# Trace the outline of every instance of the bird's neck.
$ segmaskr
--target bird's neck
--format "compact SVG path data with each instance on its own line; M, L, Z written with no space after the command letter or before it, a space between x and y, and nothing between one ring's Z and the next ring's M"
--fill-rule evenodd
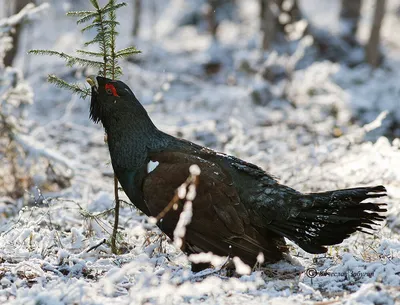
M166 134L165 134L156 128L146 113L145 116L141 115L131 117L122 115L120 114L114 118L108 118L108 121L103 122L107 135L107 140L112 162L114 168L125 169L132 171L138 170L148 161L148 153L151 151L160 151L169 145L171 138Z

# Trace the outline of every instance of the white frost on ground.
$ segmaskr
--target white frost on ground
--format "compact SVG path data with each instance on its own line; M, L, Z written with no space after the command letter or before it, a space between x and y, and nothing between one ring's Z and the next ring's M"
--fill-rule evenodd
M297 104L295 108L278 96L283 88L271 86L269 93L259 76L240 69L245 59L250 67L259 67L263 57L255 48L258 25L256 0L246 0L247 5L240 4L241 25L226 21L221 27L221 43L217 49L224 66L219 74L207 77L201 68L207 58L214 58L215 44L205 32L198 32L191 26L176 28L176 15L160 14L156 25L148 12L145 17L141 38L135 41L142 54L137 56L138 63L124 62L124 78L147 109L157 126L165 131L234 155L259 165L272 174L279 176L281 182L301 191L310 192L365 185L385 185L388 190L388 222L375 235L355 234L338 246L330 247L327 255L310 255L291 243L291 263L285 261L262 268L256 267L251 274L229 278L217 270L207 270L197 274L191 273L189 260L159 233L156 227L130 205L124 204L120 214L120 243L123 255L112 255L109 246L103 243L112 230L113 183L111 166L101 127L88 120L88 103L45 82L46 74L55 73L69 80L84 81L85 72L65 68L63 62L53 58L27 56L22 46L16 64L24 73L35 94L28 118L29 131L25 143L47 152L54 161L66 163L74 172L71 186L57 193L43 194L44 198L32 206L22 208L20 203L11 209L6 200L0 199L0 224L0 304L249 304L311 304L328 301L334 304L394 304L400 297L400 235L400 140L380 136L390 122L400 122L399 46L393 46L388 28L384 27L384 44L389 55L385 66L375 71L362 67L352 70L337 63L317 62L293 74L293 80L288 87L288 96ZM49 48L72 53L83 41L72 19L64 17L66 10L83 8L68 2L51 1L56 6L51 6L42 20L31 25L25 34L26 48ZM121 13L121 35L118 41L121 48L130 44L131 11L127 9ZM333 11L323 8L333 0L304 1L304 6L312 7L320 22ZM383 110L388 112L382 126L365 136L363 125L374 120ZM251 92L261 90L270 97L265 105L258 104ZM197 260L215 261L217 266L225 263L223 258L218 261L210 254L203 254ZM388 22L393 26L400 23L395 14L389 13ZM165 4L182 5L183 0L171 0ZM244 274L248 269L236 262ZM335 139L335 130L344 136ZM166 9L179 13L171 6ZM389 1L392 8L396 1Z

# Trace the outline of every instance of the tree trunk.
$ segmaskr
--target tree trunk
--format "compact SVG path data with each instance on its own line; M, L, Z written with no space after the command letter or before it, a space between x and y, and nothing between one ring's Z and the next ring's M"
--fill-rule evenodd
M4 59L4 64L7 68L7 66L12 66L13 61L17 53L19 45L19 37L22 29L22 25L21 24L17 24L10 34L11 37L13 42L13 47L9 50L6 53ZM35 1L33 0L15 0L14 5L14 7L11 14L9 15L15 14L19 12L29 3L35 3Z
M132 32L133 36L137 37L140 28L140 24L141 8L141 0L134 0L134 13L133 28Z
M360 17L361 6L362 4L361 0L341 0L341 7L340 18L342 23L343 21L345 28L342 37L349 38L355 41L355 36L358 29L358 25Z
M216 19L216 12L218 5L219 5L218 0L208 0L208 9L206 15L207 17L209 30L212 36L215 38L217 33L218 23Z
M260 31L263 31L263 25L264 25L263 21L265 18L266 5L268 5L267 0L259 0L260 9L259 12L260 27Z
M380 31L385 12L386 0L376 0L376 5L373 22L371 30L370 37L368 43L366 47L366 59L367 63L368 63L374 67L377 67L380 63L381 59L381 55L379 50L380 40Z
M275 37L276 33L275 34L276 28L276 20L270 6L271 4L271 0L260 0L260 21L262 36L262 49L265 50L269 49Z

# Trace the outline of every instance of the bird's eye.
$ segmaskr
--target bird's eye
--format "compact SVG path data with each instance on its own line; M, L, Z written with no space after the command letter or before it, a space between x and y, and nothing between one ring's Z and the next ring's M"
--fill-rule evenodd
M108 84L105 85L105 90L107 94L112 95L116 97L120 97L119 96L116 89L113 84L108 83Z

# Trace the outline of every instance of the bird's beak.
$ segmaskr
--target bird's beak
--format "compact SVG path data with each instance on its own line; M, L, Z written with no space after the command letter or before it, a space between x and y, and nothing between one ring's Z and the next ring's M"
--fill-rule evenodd
M96 77L97 76L92 75L86 78L87 83L88 82L91 87L97 91L98 89L98 83Z

